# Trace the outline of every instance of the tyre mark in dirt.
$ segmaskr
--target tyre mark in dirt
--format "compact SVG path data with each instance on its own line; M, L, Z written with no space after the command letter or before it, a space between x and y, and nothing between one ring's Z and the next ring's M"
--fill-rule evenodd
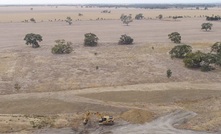
M165 116L161 117L150 123L147 123L143 125L135 125L131 124L116 128L112 130L111 129L112 133L117 134L123 133L132 134L136 133L137 134L210 134L212 133L204 132L199 132L188 130L183 130L174 128L174 126L181 124L187 120L195 116L196 114L196 113L188 111L184 111L178 110ZM217 132L216 134L218 134Z

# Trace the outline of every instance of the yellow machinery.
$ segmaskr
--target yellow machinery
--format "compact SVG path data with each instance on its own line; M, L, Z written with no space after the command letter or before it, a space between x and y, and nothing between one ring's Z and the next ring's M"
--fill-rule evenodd
M85 115L83 123L85 126L87 124L89 120L92 115L96 115L99 119L99 125L113 125L114 123L114 118L111 116L104 116L101 114L97 112L87 112Z

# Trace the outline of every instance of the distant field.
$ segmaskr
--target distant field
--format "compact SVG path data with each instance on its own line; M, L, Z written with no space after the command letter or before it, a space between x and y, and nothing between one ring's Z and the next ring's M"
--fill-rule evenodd
M15 92L13 86L17 81L22 86L21 90L28 91L47 91L75 89L92 87L96 87L120 85L143 83L167 82L165 71L169 68L173 69L173 77L175 81L207 81L208 79L212 81L221 81L220 76L216 74L217 69L208 74L184 68L182 61L176 60L171 60L168 52L174 45L168 38L168 34L175 31L181 32L182 42L193 46L194 50L200 49L208 53L212 44L220 40L220 31L221 27L220 22L213 22L214 25L212 31L206 32L201 30L201 25L204 21L204 18L183 18L176 21L152 20L135 20L127 26L123 25L120 20L79 21L69 25L65 22L18 23L0 23L0 29L5 32L0 32L1 41L0 48L0 56L4 64L0 64L0 75L2 79L0 92L5 93ZM68 55L62 55L60 56L51 54L51 49L56 39L64 39L73 42L74 52ZM43 37L43 41L40 42L41 48L34 49L26 45L23 39L26 33L40 33ZM84 33L93 32L99 37L99 45L95 48L83 47ZM122 34L127 34L134 38L134 45L125 46L117 45L119 39ZM96 57L94 54L95 52L99 54ZM94 69L99 65L99 70ZM156 48L153 51L152 46ZM58 72L55 70L64 70Z
M124 8L117 8L119 9L111 8L81 8L79 5L78 7L74 6L58 6L57 8L54 6L42 6L44 7L36 6L31 7L29 6L22 7L18 7L14 6L16 7L0 7L0 22L20 22L25 20L29 20L31 18L35 18L38 22L42 21L57 20L63 20L68 16L72 17L75 20L96 20L97 18L110 19L119 19L120 15L123 14L132 14L133 18L136 14L141 13L147 18L151 18L155 19L159 14L161 14L166 18L170 16L190 16L192 17L197 16L195 17L205 16L220 15L221 8L209 8L209 10L196 10L195 8L191 9L192 8L184 9L148 9L128 8L130 9ZM112 12L110 13L101 13L102 10L109 10ZM80 13L84 14L80 17L77 15ZM29 9L33 8L33 10Z
M221 11L220 7L207 10L175 9L147 9L121 8L117 9L113 8L89 8L56 6L31 7L27 6L23 7L0 7L0 92L0 133L5 132L29 131L37 128L33 127L33 120L37 123L49 123L54 128L69 127L73 133L75 127L83 132L85 128L82 124L82 118L86 111L96 111L110 114L117 118L116 123L112 128L122 126L121 114L129 110L126 114L136 119L138 114L141 120L143 117L138 113L146 113L151 115L151 119L145 120L145 122L177 110L182 110L181 115L176 117L184 120L180 128L203 131L216 131L220 130L221 123L221 68L217 66L217 69L206 73L199 70L185 68L181 59L171 59L169 52L176 44L172 43L168 38L168 34L176 31L180 33L182 37L182 43L193 46L193 51L200 50L204 52L210 52L210 48L215 42L220 41L221 21L213 22L212 30L207 32L201 30L201 24L207 22L203 16L208 15L219 15ZM73 52L66 55L55 55L51 53L51 48L54 46L57 39L64 39L73 43ZM43 41L39 43L41 47L35 49L25 44L24 38L27 33L37 33L42 35ZM126 27L119 19L122 13L135 15L142 12L147 19L141 20L135 20ZM97 47L85 47L83 44L84 38L84 34L90 32L95 33L99 39ZM134 41L133 45L118 45L119 39L122 34L126 34L132 37ZM165 132L177 134L174 127L170 121L165 121L170 127L163 125ZM75 20L72 25L68 25L64 20L68 15ZM193 18L185 18L173 20L168 16L190 16ZM196 116L190 119L182 116L183 111L185 113L191 113ZM35 17L37 23L27 23L21 22ZM166 72L169 68L172 70L172 77L167 79ZM165 17L161 20L156 18L160 13ZM111 13L101 13L102 10L111 10ZM82 17L78 17L78 13L83 13ZM98 132L97 127L104 128L97 125L95 132ZM95 20L101 18L106 20ZM92 122L92 126L97 122Z

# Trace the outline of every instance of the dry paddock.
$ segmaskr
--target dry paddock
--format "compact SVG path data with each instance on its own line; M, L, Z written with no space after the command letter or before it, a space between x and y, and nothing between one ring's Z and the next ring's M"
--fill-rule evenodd
M130 109L140 109L152 112L159 116L178 109L196 112L199 115L185 123L181 128L197 130L209 130L213 131L218 129L220 125L220 90L221 75L219 67L213 71L206 73L185 68L181 60L171 59L168 53L174 45L168 38L168 34L175 31L179 32L182 37L182 42L191 45L195 50L210 51L210 46L215 42L220 41L221 29L220 22L212 22L214 26L211 31L207 32L200 30L201 23L206 22L204 18L189 18L179 19L175 21L167 18L160 20L155 19L151 20L146 20L134 21L127 26L123 25L120 20L116 20L121 13L132 12L135 14L143 11L145 16L148 17L148 13L153 12L149 17L158 15L161 11L167 15L186 14L191 16L205 14L218 14L219 9L213 9L208 11L182 10L145 10L125 9L113 10L113 16L109 16L111 20L94 20L95 18L100 17L100 9L89 9L85 10L60 7L55 11L54 7L37 7L30 13L30 7L21 8L11 7L0 7L0 23L0 38L0 101L0 114L38 114L45 115L51 114L54 115L60 114L66 118L61 117L62 121L69 122L67 126L72 127L70 121L66 114L75 113L80 113L81 115L88 110L113 113L118 116L122 113ZM66 55L52 55L51 50L56 39L62 39L73 42L74 51L70 54ZM72 26L60 21L53 22L49 22L46 17L50 16L50 19L58 19L70 15L73 10L76 15L79 11L84 12L85 21L74 21ZM23 39L27 33L37 33L43 35L43 40L40 44L40 48L34 49L26 45ZM95 33L99 38L99 43L97 47L83 47L84 34L89 32ZM117 43L121 34L127 34L134 38L134 44L126 46L116 44ZM0 127L0 132L9 131L10 127L14 125L16 131L24 129L20 121L17 122L6 129ZM12 115L8 115L6 125L2 115L0 124L7 126L15 119ZM35 14L38 23L22 23L23 19L28 19ZM171 69L173 73L169 80L166 76L166 69ZM31 127L29 120L26 120L27 126ZM22 88L16 89L15 84L17 84ZM94 18L89 22L91 14ZM44 19L43 23L38 20ZM188 128L191 124L192 128ZM14 18L12 22L9 21Z

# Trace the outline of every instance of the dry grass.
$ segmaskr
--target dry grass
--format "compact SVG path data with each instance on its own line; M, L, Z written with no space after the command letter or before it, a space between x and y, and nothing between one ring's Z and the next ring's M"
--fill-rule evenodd
M118 20L92 21L76 21L70 26L61 21L57 22L48 22L49 19L53 20L64 19L68 16L78 19L87 20L99 18L112 19L118 19L122 13L131 13L134 15L138 13L143 13L146 18L150 17L154 18L160 14L164 16L182 15L193 16L218 14L220 9L212 9L207 11L201 10L199 11L186 9L180 10L175 9L163 10L123 9L110 9L112 14L100 14L101 9L84 9L73 7L34 7L34 11L30 11L30 7L0 7L0 22L8 22L12 21L12 23L0 23L0 27L4 32L0 33L1 40L0 51L0 94L2 94L0 98L0 113L11 114L39 114L45 117L36 122L46 119L51 121L47 114L51 114L56 115L62 112L62 116L53 118L52 123L56 128L71 126L78 126L79 122L73 123L74 119L68 120L68 113L83 113L88 110L107 112L112 112L118 114L129 109L141 109L151 111L151 114L138 111L129 111L127 116L131 116L131 114L139 114L152 118L152 112L160 115L178 109L188 109L198 113L200 115L186 123L193 124L195 130L215 130L220 124L219 122L220 110L215 108L220 106L220 98L212 99L207 99L213 97L220 97L220 92L211 90L220 90L221 74L219 69L206 73L185 68L181 60L171 59L167 52L175 45L168 40L167 35L172 32L177 31L181 33L182 37L182 42L193 46L194 50L201 50L207 52L212 44L220 40L220 22L214 22L214 28L209 32L200 31L200 26L205 20L205 18L184 18L177 21L144 20L131 22L129 26L125 26ZM0 116L0 132L19 131L23 129L31 129L30 120L25 119L23 115L12 118L10 114L9 117ZM74 42L74 52L68 55L52 55L51 49L56 39L63 39ZM37 49L26 46L23 40L24 35L31 32L43 35L43 42L40 43L41 47ZM83 47L83 35L88 32L93 32L100 38L98 47ZM131 36L135 41L134 45L122 46L124 45L117 45L120 35L125 33ZM29 19L33 16L38 22L42 20L45 22L39 23L19 23L25 19ZM173 73L169 80L166 76L166 69L171 69ZM77 13L83 13L84 17L78 17ZM145 118L142 122L149 121L149 118ZM165 91L159 91L151 92L154 90L167 90ZM209 114L205 117L207 109ZM78 117L77 121L82 121ZM197 121L202 121L198 125Z
M123 14L132 14L133 17L137 14L142 13L146 17L144 18L149 18L156 19L156 17L160 14L161 14L166 18L170 16L190 16L192 17L197 16L195 17L206 16L219 15L221 9L217 8L211 8L210 10L206 10L176 9L138 9L130 8L132 9L120 8L117 9L113 8L109 8L106 10L111 10L111 14L107 13L105 14L100 12L107 9L103 8L89 8L71 7L59 6L58 8L49 6L41 7L33 7L33 11L30 10L31 7L26 6L24 7L0 7L0 11L4 12L4 13L0 15L1 20L0 22L20 22L26 20L26 19L35 18L38 22L52 20L65 20L67 16L74 18L74 20L96 20L97 18L110 19L119 19L120 15ZM78 16L79 12L83 14L83 16Z

